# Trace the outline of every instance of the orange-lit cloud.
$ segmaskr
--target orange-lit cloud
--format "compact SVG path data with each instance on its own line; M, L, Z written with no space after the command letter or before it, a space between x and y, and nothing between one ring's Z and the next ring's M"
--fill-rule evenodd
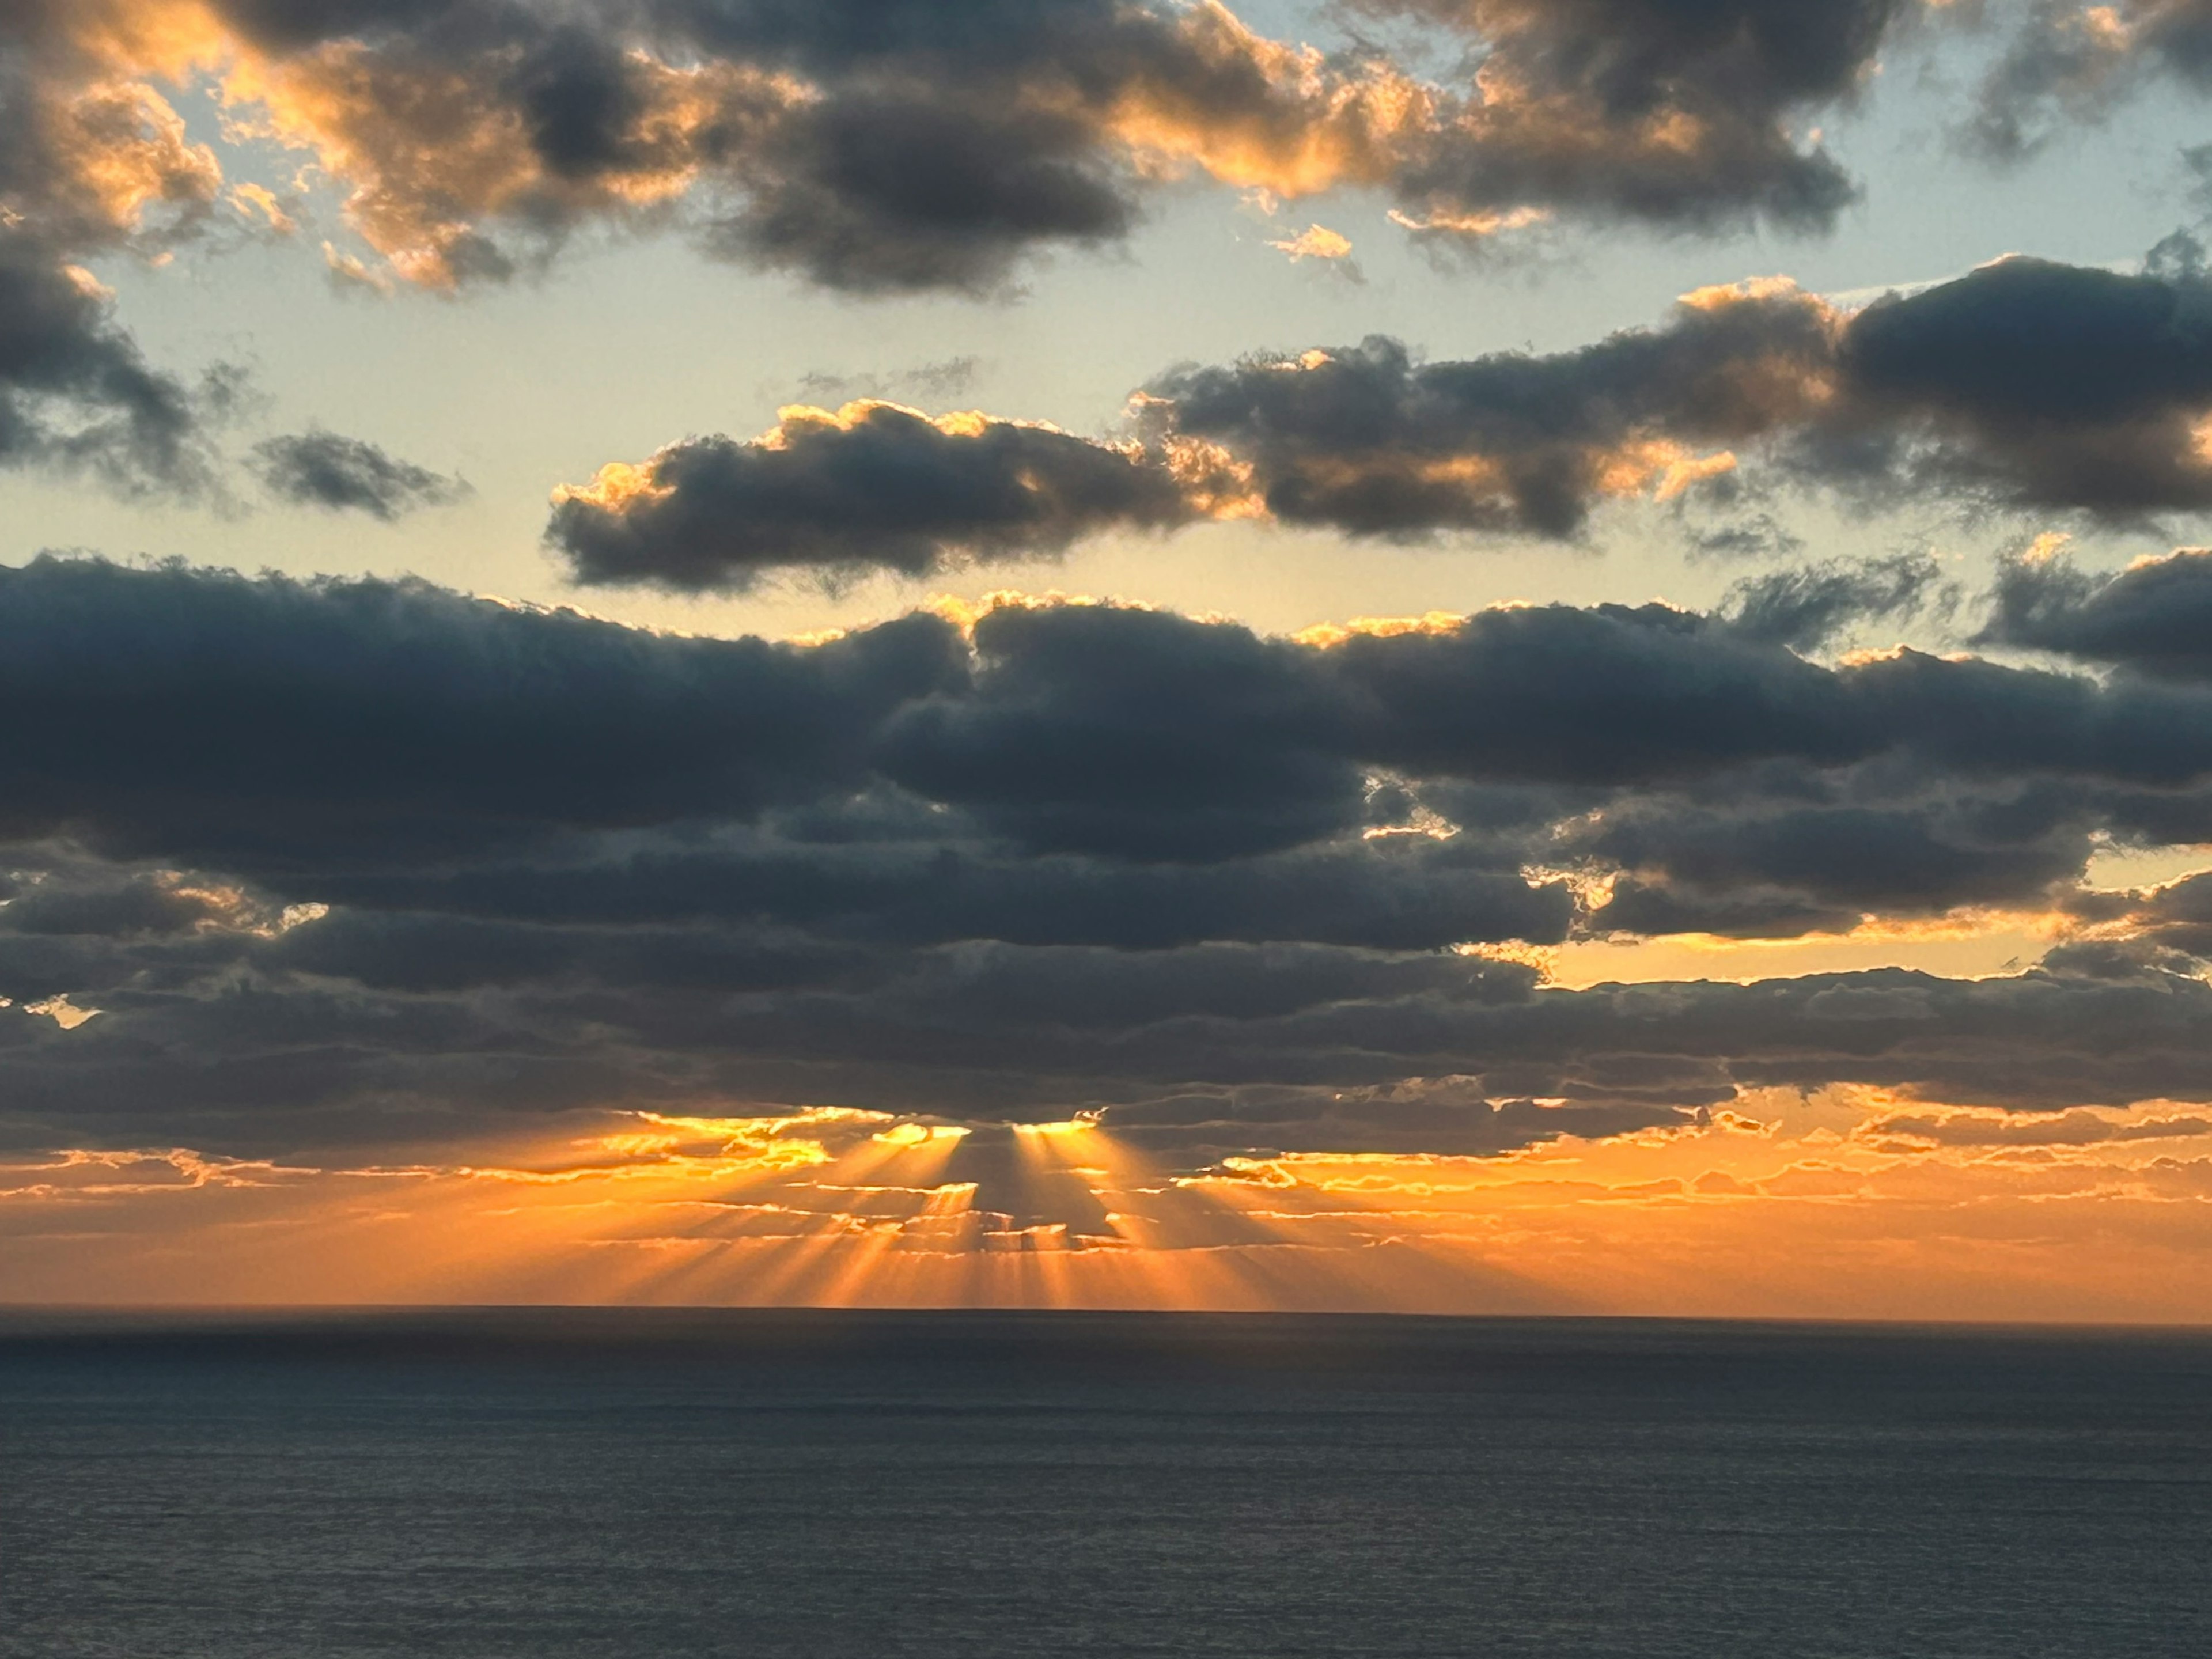
M1886 19L1839 30L1763 30L1755 50L1714 52L1696 34L1621 16L1583 21L1524 5L1407 5L1439 40L1483 59L1472 81L1429 80L1373 48L1336 53L1261 35L1216 0L1179 7L1081 3L1042 17L1012 7L987 51L955 27L858 49L832 31L789 18L698 18L676 8L601 17L551 6L436 9L388 18L270 16L212 0L100 0L34 16L25 33L62 169L116 221L141 213L148 199L211 201L222 170L212 151L182 143L168 98L185 87L211 86L226 113L225 144L247 169L289 151L306 185L328 185L381 275L440 289L508 272L581 224L684 221L712 246L850 288L993 287L1030 247L1115 239L1133 222L1133 191L1193 173L1284 200L1361 185L1394 193L1396 220L1425 238L1482 240L1560 214L1693 223L1744 217L1825 223L1850 195L1839 168L1794 137L1792 114L1847 99L1870 64ZM969 195L933 220L896 181L918 158ZM1641 27L1653 38L1611 41L1619 62L1583 62L1560 44Z
M1115 96L1106 118L1107 130L1152 169L1170 173L1193 165L1225 183L1293 199L1348 184L1382 184L1400 165L1409 141L1434 129L1447 96L1379 59L1346 68L1332 64L1317 50L1272 41L1255 33L1215 0L1199 0L1176 25L1192 59L1178 74L1136 77Z

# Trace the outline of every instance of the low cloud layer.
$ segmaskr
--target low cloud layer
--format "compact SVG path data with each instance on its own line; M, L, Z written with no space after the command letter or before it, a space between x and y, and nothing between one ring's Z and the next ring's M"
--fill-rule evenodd
M1686 1126L1749 1089L1859 1084L1930 1103L2030 1109L2200 1096L2209 1039L2194 886L2114 896L2081 885L2102 838L2212 840L2212 702L2187 678L2087 676L1902 653L1824 667L1794 654L1767 611L1551 606L1286 641L1156 611L1003 602L963 629L919 614L813 646L678 638L405 584L295 581L51 559L0 575L0 691L7 699L0 974L9 1137L27 1145L185 1145L240 1154L476 1133L574 1109L765 1113L822 1104L987 1123L1078 1114L1184 1168L1249 1150L1497 1152L1557 1136ZM1894 970L1759 982L1547 988L1532 953L1575 937L1704 933L1777 938L1992 907L2042 914L2065 945L2033 972L1977 982ZM1880 612L1896 592L1875 572L1856 601Z

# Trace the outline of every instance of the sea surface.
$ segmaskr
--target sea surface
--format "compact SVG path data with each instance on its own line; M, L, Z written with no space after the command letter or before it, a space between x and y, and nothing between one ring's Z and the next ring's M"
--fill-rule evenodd
M463 1310L243 1321L0 1315L0 1654L9 1659L411 1659L695 1656L1635 1656L1638 1658L2180 1658L2212 1653L2212 1335L1586 1321L1175 1316Z

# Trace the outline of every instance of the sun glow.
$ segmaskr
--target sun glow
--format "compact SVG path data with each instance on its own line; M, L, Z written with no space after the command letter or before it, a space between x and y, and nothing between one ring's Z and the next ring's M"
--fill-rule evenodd
M1809 1097L1768 1090L1695 1126L1591 1141L1562 1138L1502 1156L1255 1154L1182 1170L1091 1121L955 1125L843 1110L729 1118L627 1114L540 1141L483 1146L469 1164L387 1161L325 1170L167 1152L58 1153L0 1164L0 1302L86 1301L123 1282L146 1303L574 1303L1674 1313L1687 1315L2198 1319L2212 1315L2212 1112L2186 1103L2010 1116L1846 1087Z

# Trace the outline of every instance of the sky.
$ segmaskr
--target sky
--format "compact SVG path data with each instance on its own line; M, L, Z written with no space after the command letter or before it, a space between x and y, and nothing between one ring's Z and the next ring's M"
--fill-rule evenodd
M2067 1322L2212 1320L2212 52L2206 0L1372 0L1228 6L1146 0L0 0L0 1304L680 1303L1328 1309Z

